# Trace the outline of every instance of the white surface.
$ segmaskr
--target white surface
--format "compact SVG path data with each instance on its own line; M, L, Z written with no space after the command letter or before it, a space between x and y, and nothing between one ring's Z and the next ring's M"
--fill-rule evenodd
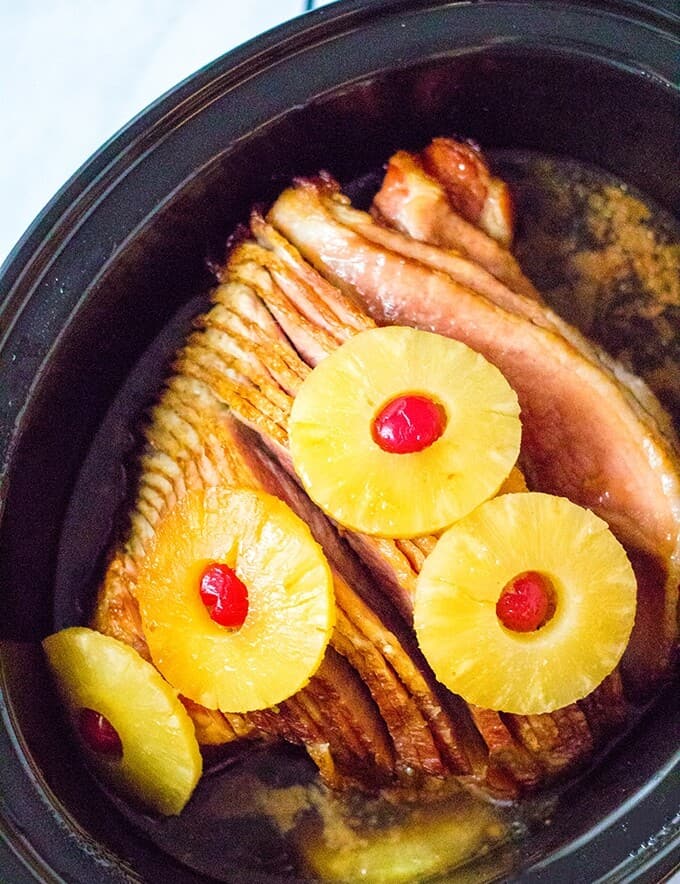
M0 246L0 263L39 211L86 159L125 123L180 80L240 43L305 10L304 0L87 0L0 0Z

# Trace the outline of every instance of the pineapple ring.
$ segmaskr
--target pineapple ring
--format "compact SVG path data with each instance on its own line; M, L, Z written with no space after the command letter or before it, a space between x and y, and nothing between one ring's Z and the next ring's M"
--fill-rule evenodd
M122 758L110 759L93 752L87 753L101 776L118 791L163 814L178 814L187 802L202 772L202 760L192 721L173 688L167 683L150 663L145 660L131 647L111 637L83 627L70 627L43 639L43 646L59 692L77 731L78 714L85 708L102 714L116 730L122 745Z
M185 696L207 708L239 713L268 708L286 699L305 686L322 661L336 619L332 574L321 548L313 538L307 525L281 500L263 492L243 489L211 488L202 492L191 492L163 517L157 528L155 542L140 570L137 591L143 626L153 662L168 681ZM202 570L212 562L222 562L232 569L248 589L248 614L239 629L229 629L213 621L198 592Z
M340 524L365 533L395 538L409 538L438 531L458 520L484 500L494 495L510 472L519 454L521 431L517 396L498 369L466 345L442 336L405 327L391 326L360 332L321 362L305 379L293 403L288 427L292 460L304 486L314 501ZM446 409L446 424L440 437L422 450L404 454L386 451L373 439L372 426L375 418L386 405L402 394L423 395Z
M566 499L546 494L529 492L503 495L486 502L443 534L425 562L417 582L413 617L420 647L440 682L469 702L485 708L526 715L554 711L588 695L616 666L625 650L633 626L636 603L636 579L625 552L602 519ZM519 573L535 570L551 579L556 605L552 618L537 631L520 633L504 628L496 614L496 604L503 588Z

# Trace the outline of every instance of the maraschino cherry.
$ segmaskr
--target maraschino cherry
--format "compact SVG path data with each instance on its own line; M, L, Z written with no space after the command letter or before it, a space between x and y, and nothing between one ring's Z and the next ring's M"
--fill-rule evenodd
M232 568L222 563L215 562L208 565L204 570L200 579L200 597L209 612L211 619L220 625L232 628L238 628L242 626L248 613L248 590Z
M123 753L122 743L117 731L105 716L90 708L82 708L79 712L78 727L81 737L89 749L97 754L115 757L121 757Z
M442 434L446 426L446 414L443 407L426 396L414 394L398 396L385 405L374 419L373 426L373 439L384 451L400 454L419 452L433 444Z
M549 617L553 594L550 581L543 575L535 571L527 571L516 576L503 589L496 605L496 613L503 626L515 632L531 632L537 630L546 623Z

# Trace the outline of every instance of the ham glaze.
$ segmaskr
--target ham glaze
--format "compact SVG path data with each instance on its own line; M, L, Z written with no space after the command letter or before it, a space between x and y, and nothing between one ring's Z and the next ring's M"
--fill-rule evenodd
M277 707L245 715L225 714L185 701L203 744L284 740L304 746L329 786L383 789L433 788L453 777L497 797L514 797L584 763L628 720L628 694L649 690L668 674L677 640L677 606L680 569L680 488L677 453L668 421L652 395L546 307L506 247L512 236L512 209L507 187L491 175L480 153L472 145L437 139L418 156L399 151L390 161L371 214L355 210L330 176L299 182L280 196L266 218L253 211L249 234L233 247L210 305L176 357L172 372L145 428L137 492L125 535L113 545L92 625L149 655L135 596L137 574L161 517L187 490L214 485L261 488L281 498L307 522L332 566L338 610L337 625L322 665L306 687ZM411 626L414 583L436 537L387 540L343 530L317 509L298 484L288 451L287 420L299 386L313 367L355 333L388 322L411 325L463 340L498 366L519 394L523 425L522 465L529 487L569 497L605 518L629 552L639 581L636 625L622 664L589 697L548 715L516 716L470 706L438 684L418 648ZM524 475L514 469L504 490L525 490Z

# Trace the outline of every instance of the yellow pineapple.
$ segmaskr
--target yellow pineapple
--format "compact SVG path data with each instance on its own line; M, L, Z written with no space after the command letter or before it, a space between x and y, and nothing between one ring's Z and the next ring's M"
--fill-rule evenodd
M517 397L500 372L477 353L461 343L433 334L404 327L393 326L361 332L325 359L308 375L295 399L289 423L290 450L295 468L311 498L340 524L370 534L404 539L435 532L448 526L497 492L515 463L519 450L521 430Z
M192 722L174 690L149 663L130 647L110 637L84 627L71 627L44 639L43 646L58 689L88 757L103 778L119 791L152 809L164 814L178 814L189 799L202 772L202 761Z
M183 695L207 708L240 713L266 708L286 699L305 685L321 663L336 617L331 573L325 557L305 524L282 501L266 493L243 489L214 488L188 494L159 523L154 546L141 567L137 590L144 630L154 664Z
M306 866L313 879L342 884L410 884L427 880L451 881L451 871L506 835L505 828L495 807L462 792L453 801L401 808L401 817L386 826L380 824L380 804L371 818L367 813L359 828L355 810L348 816L344 806L338 802L322 804L324 826L321 832L314 822L297 826L296 838ZM453 880L462 883L483 880L478 876L470 877L454 874Z
M563 498L537 492L502 495L486 502L443 534L425 562L417 583L414 613L415 627L421 649L440 681L472 704L516 714L546 713L586 696L615 668L628 642L636 611L636 580L625 552L601 518Z

